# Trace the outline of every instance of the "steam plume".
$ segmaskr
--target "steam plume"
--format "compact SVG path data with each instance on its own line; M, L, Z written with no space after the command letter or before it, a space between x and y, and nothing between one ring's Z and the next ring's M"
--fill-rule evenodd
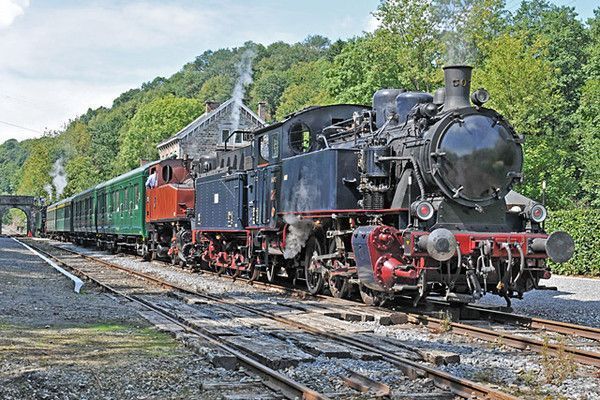
M50 172L50 175L52 179L52 184L48 184L44 185L44 189L48 194L49 199L58 198L62 195L67 184L67 180L66 175L64 168L64 161L62 157L55 161Z
M284 220L289 226L289 230L286 239L286 245L284 251L284 258L289 259L294 258L302 249L305 245L312 231L314 226L313 222L295 215L285 215ZM314 194L315 190L307 184L305 180L301 179L298 185L294 187L295 198L292 206L294 210L305 211L311 208L311 193ZM308 172L304 171L302 172L308 174Z
M295 215L286 215L283 220L290 226L286 238L286 245L283 254L285 259L291 259L301 252L313 229L313 223L311 220L307 220Z
M239 62L236 66L238 75L232 94L232 98L234 99L234 104L231 116L232 131L239 129L239 123L241 107L245 93L246 86L252 83L252 63L257 54L253 49L248 49L243 53Z

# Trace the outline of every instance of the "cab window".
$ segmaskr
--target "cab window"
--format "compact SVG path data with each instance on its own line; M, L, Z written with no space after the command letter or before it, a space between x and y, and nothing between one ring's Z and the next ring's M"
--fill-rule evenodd
M289 143L292 150L297 154L302 153L308 152L312 145L312 136L310 130L307 125L301 122L299 122L292 125L289 130Z

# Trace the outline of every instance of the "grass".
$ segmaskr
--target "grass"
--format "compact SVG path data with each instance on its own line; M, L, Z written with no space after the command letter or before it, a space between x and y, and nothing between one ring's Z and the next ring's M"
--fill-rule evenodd
M541 364L545 381L552 384L560 384L575 374L577 370L577 366L573 359L573 355L565 351L565 338L561 336L557 339L558 351L556 354L551 355L549 349L550 338L546 336L543 340L542 357Z
M443 316L440 320L438 331L441 333L445 332L449 332L452 328L452 319L450 313L446 312L445 312Z
M151 327L142 327L133 325L113 323L43 328L4 324L0 324L0 363L5 358L20 358L45 365L49 365L69 361L77 363L88 364L118 363L130 357L152 357L170 356L178 345L174 338Z

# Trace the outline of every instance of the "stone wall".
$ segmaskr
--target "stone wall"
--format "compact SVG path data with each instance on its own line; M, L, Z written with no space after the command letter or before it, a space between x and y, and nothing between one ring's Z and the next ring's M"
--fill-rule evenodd
M180 142L180 152L179 156L182 157L187 154L191 158L197 159L200 155L212 152L219 148L223 147L220 141L222 130L227 129L231 131L230 120L230 113L225 113L205 127L205 129L201 130L195 134L190 134ZM238 129L243 130L253 130L257 128L256 122L246 113L242 111L240 115L240 123ZM233 144L230 139L227 147L231 147Z

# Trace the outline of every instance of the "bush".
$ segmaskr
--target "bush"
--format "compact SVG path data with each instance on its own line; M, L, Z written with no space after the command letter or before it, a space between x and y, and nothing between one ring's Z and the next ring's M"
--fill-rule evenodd
M600 276L600 210L592 208L584 208L578 209L555 211L551 212L546 225L546 231L550 233L556 230L562 230L567 232L574 238L575 244L575 252L573 258L564 264L549 263L554 273L561 274L585 275Z

